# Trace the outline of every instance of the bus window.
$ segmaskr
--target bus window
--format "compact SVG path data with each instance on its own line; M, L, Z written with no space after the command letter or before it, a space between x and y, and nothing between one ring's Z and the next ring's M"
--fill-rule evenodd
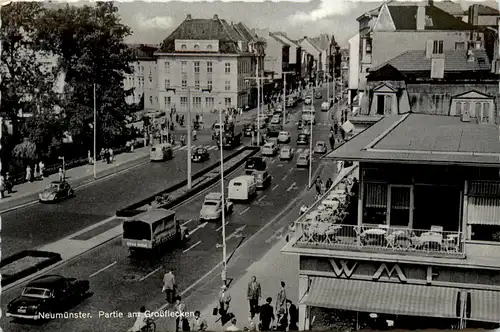
M150 226L146 223L139 221L128 221L123 223L123 232L124 230L123 238L133 240L151 240L151 233Z

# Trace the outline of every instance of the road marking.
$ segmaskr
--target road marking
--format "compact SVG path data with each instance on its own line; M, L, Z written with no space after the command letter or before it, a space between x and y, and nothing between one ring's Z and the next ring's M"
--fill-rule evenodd
M242 215L250 209L250 207L247 207L247 208L243 210L240 214L241 215Z
M296 182L295 182L285 191L289 192L289 191L298 189L296 185Z
M183 226L184 226L193 221L193 219L190 219L188 220L182 224L180 225Z
M288 173L290 173L295 169L293 167L289 169Z
M285 175L282 179L283 181L286 180L286 179L288 175Z
M278 185L277 185L273 187L272 190L273 191L278 187L280 186Z
M274 164L276 161L276 159L273 159L271 162L271 164Z
M262 196L262 197L258 199L258 201L262 201L267 195L266 195Z
M298 200L303 198L303 195L299 195L291 202L275 217L271 221L267 223L245 241L239 248L240 249L247 246L251 241L258 236L268 228L272 225L278 221L296 204ZM217 270L221 268L223 263L221 262L216 265L209 271L202 276L179 294L181 296L183 296L194 288ZM154 311L159 312L163 310L169 306L169 303L165 303ZM231 260L233 263L237 261L237 259L242 256L240 255Z
M104 271L117 264L117 261L114 262L103 268L90 275L89 278L90 278Z
M190 247L183 251L183 253L185 253L192 249L201 243L201 240L199 241L198 242L194 244Z
M190 236L195 232L200 229L205 227L208 223L209 222L205 222L201 224L196 227L196 228L189 232L189 236Z
M226 237L226 241L227 241L233 238L240 238L243 236L241 235L242 231L246 228L246 225L244 225L236 229L233 233Z
M160 267L156 269L140 279L139 281L142 281L149 277L160 270L163 267Z
M216 229L217 232L221 230L222 229L222 225ZM225 222L224 226L228 225L229 222Z

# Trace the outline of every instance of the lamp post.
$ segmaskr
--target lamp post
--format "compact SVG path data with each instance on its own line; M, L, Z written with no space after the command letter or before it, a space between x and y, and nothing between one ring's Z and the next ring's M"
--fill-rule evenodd
M309 164L308 187L311 188L312 182L312 150L313 132L313 122L311 119L310 124L310 134L309 141L310 139L309 146Z
M252 80L256 80L257 84L257 128L257 146L260 147L260 141L261 143L260 136L260 129L261 131L260 124L260 81L262 81L266 79L263 77L259 77L258 73L258 69L257 71L257 76L255 77L247 77L246 76L245 81Z
M96 172L96 165L97 157L96 150L97 126L97 120L96 99L96 85L94 82L93 89L93 102L94 110L93 114L94 118L93 133L93 177L95 181L97 179Z
M220 164L221 184L221 188L222 202L223 206L221 212L222 232L222 236L223 262L222 281L225 286L227 283L227 260L226 243L225 220L225 210L226 206L225 197L224 174L224 170L223 161L224 160L223 153L223 145L222 141L223 133L223 127L221 124L219 127L220 132L219 133L220 155ZM222 124L222 113L223 112L219 111L219 123Z
M286 75L290 74L294 74L294 72L292 71L286 71L288 72L283 72L283 80L284 78L283 85L283 128L285 127L286 121Z

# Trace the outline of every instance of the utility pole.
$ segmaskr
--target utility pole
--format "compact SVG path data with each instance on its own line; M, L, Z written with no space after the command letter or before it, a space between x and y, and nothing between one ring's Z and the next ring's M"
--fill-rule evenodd
M313 122L311 119L310 124L310 134L309 141L310 139L309 146L309 163L308 188L311 188L312 184L312 150L313 132Z
M285 127L286 121L286 75L290 74L294 74L294 72L292 71L286 71L288 72L283 72L283 111L283 128Z
M257 91L258 95L257 96L258 103L257 112L258 110L257 119L257 146L261 147L260 146L260 99L260 81L266 79L263 77L259 77L257 71L257 76L255 77L246 77L245 79L246 83L248 80L256 80L257 82Z
M222 243L223 255L223 262L222 279L223 285L227 285L227 262L226 241L225 218L225 214L226 204L225 197L224 174L224 169L223 162L224 158L223 153L223 145L222 141L223 133L223 127L221 124L219 127L220 131L219 134L220 140L219 138L220 150L220 166L221 182L221 186L222 204L223 204L221 212L222 232L222 237L223 245ZM222 113L223 112L219 111L219 123L222 124Z
M187 87L188 99L187 125L187 189L191 191L192 185L192 173L191 175L192 169L192 162L191 158L192 150L192 143L191 120L191 87Z
M93 89L93 100L94 112L93 137L93 176L94 180L97 179L96 173L97 153L96 155L97 147L96 149L97 129L97 120L96 99L96 85L94 82Z

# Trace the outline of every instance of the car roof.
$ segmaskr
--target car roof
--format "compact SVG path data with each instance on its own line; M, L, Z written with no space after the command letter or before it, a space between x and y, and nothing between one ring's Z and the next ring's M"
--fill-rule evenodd
M59 275L47 275L38 278L32 281L26 285L26 287L47 288L60 283L67 279Z
M289 132L287 131L280 131L279 135L280 134L289 134Z
M316 144L325 144L325 141L317 141Z
M299 154L299 158L302 158L310 156L309 155L309 153L303 152Z
M287 145L285 147L284 145L281 149L283 150L284 149L291 149L292 147Z

